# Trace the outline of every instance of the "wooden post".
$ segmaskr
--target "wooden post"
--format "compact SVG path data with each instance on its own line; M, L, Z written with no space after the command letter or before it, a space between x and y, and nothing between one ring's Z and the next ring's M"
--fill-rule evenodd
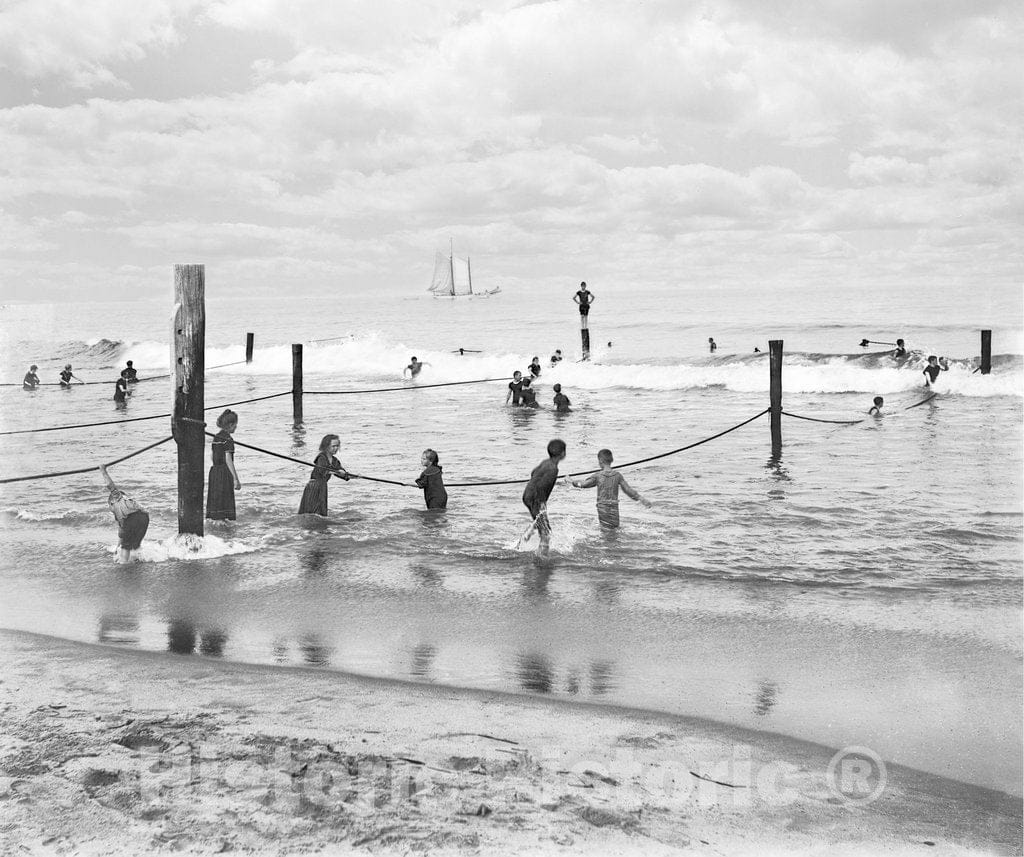
M254 333L248 332L246 335L246 345L245 360L247 364L251 363L253 358L254 338Z
M981 330L981 359L980 372L984 375L990 374L991 368L991 330Z
M292 344L292 350L293 386L292 385L293 407L293 423L301 423L303 420L303 371L302 366L303 344Z
M205 440L203 425L204 413L205 331L205 268L202 264L174 265L174 304L172 336L174 352L174 368L173 373L174 395L172 427L178 454L178 528L180 534L204 535L204 462Z
M783 340L769 340L770 371L770 422L772 458L781 458L782 446L781 421L782 411L782 375L783 353Z
M590 340L589 331L586 326L586 316L582 316L584 326L581 329L581 337L583 360L589 360L590 356Z

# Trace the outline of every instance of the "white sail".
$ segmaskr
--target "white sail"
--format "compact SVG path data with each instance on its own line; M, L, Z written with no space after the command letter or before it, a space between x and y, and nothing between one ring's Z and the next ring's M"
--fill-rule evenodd
M454 256L451 261L451 268L453 279L453 294L458 295L465 295L472 294L472 289L468 259L462 259Z
M435 266L431 285L428 291L438 295L451 295L455 294L454 286L452 276L452 267L451 260L438 251L435 257Z

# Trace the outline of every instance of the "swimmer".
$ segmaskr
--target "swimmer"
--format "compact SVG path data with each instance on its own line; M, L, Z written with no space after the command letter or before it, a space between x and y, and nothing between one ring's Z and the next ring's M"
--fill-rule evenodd
M29 370L24 377L23 382L23 390L34 390L41 384L37 374L38 365L32 364Z
M599 473L592 475L581 481L573 480L570 485L577 488L597 487L597 511L600 524L605 528L617 528L620 524L618 494L620 488L632 499L649 507L651 503L630 487L621 473L612 468L613 454L609 449L602 449L597 454L598 462L601 469Z
M528 509L533 520L533 525L539 534L540 542L537 552L538 556L547 556L550 550L550 539L551 531L546 509L546 503L558 479L558 465L566 456L566 443L560 439L552 439L547 446L548 457L532 470L529 481L522 496L522 501Z
M928 364L922 372L926 376L925 387L931 387L936 380L941 371L948 371L949 367L948 362L945 357L941 357L937 358L934 354L928 357Z
M122 378L126 380L126 383L133 384L138 382L137 371L133 366L133 361L129 360L126 363L126 368L122 370L120 374Z
M424 498L427 509L446 509L448 497L443 480L442 468L439 464L439 458L436 451L428 448L422 453L420 463L423 468L420 476L415 480L415 484L424 490Z
M717 345L712 337L708 337L709 348L709 352L713 353L717 350Z
M896 340L896 347L892 353L893 358L898 358L906 356L907 352L904 341L901 337Z
M410 378L413 379L417 377L423 367L430 364L424 361L419 361L416 356L413 356L409 365L406 366L403 370L403 378L406 372L410 372Z
M561 384L555 384L553 387L554 396L553 400L557 413L567 413L571 412L571 403L568 397L563 394Z
M81 385L85 382L73 374L71 364L67 364L60 373L60 387L66 389L72 388L72 380L78 381Z
M513 375L513 379L508 385L508 393L506 397L505 404L507 405L511 398L511 404L515 406L520 405L521 401L522 391L524 382L522 372L516 370Z
M532 378L536 378L540 376L541 372L541 368L538 357L534 356L528 368Z
M560 349L556 349L554 353L550 359L550 364L552 367L561 362L563 359L562 351Z
M117 562L125 563L130 560L132 551L137 550L146 534L149 523L149 515L135 500L129 497L114 484L104 465L99 465L99 470L109 491L108 504L118 524L119 550Z
M880 396L873 397L873 406L869 409L868 414L873 416L882 417L882 408L885 400Z
M531 378L524 378L522 382L521 399L522 406L535 409L539 407L536 397L536 391L531 388Z

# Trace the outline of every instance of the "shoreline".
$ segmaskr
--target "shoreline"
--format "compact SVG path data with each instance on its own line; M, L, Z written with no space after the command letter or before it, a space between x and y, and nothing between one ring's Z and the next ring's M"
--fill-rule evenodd
M693 718L614 706L375 678L310 668L230 662L63 640L27 632L1 630L0 826L30 853L137 853L151 850L351 853L355 851L514 854L521 853L728 854L836 851L846 853L1021 854L1021 799L892 764L882 776L860 757L833 762L835 751L809 742Z

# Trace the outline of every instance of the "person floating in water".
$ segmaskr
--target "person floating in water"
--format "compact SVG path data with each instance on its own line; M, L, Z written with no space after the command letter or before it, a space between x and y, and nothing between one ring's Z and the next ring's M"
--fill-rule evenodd
M599 473L592 475L581 481L575 479L570 483L577 488L597 487L597 510L600 526L607 528L616 528L620 525L618 495L620 488L632 499L649 507L651 503L630 487L620 472L612 469L613 455L609 449L602 449L597 454L598 462L601 469Z
M562 393L562 388L561 384L555 384L553 387L554 396L553 400L557 413L568 413L571 411L569 398Z
M421 465L423 469L420 476L415 480L415 484L423 490L427 510L446 509L448 497L444 484L442 470L437 452L429 447L421 454Z
M64 368L60 373L60 387L66 389L70 389L72 385L72 380L74 380L81 384L85 383L76 376L73 373L71 364L66 364Z
M755 346L753 350L753 353L761 353L761 349L757 346Z
M133 366L133 361L129 360L126 363L126 368L121 371L120 376L129 384L133 384L138 382L137 371Z
M712 353L716 351L717 345L712 337L708 338L709 347L709 351Z
M873 406L869 409L868 414L874 416L882 417L882 408L884 404L884 399L880 396L873 397Z
M516 370L513 375L513 379L508 386L508 393L506 397L505 404L507 405L511 398L511 404L515 406L520 405L523 386L523 379L522 372Z
M130 561L131 552L138 549L147 532L150 520L147 512L133 499L116 487L104 465L100 465L99 470L109 491L108 504L118 524L119 550L117 562L126 563Z
M924 368L923 373L926 377L925 386L930 387L934 384L940 372L949 370L948 362L945 357L937 357L932 355L928 357L928 365Z
M23 382L23 390L34 390L41 384L37 373L38 366L36 364L32 364L29 370L24 377Z
M328 516L328 489L327 484L332 475L349 482L351 475L335 456L340 448L340 437L335 434L327 434L322 438L309 480L303 491L298 514L313 514Z
M532 378L536 378L540 376L541 372L541 367L538 356L534 356L528 368L528 370Z
M521 406L535 409L539 407L536 397L536 391L531 387L531 378L524 378L522 382L521 401Z
M896 341L896 346L891 355L895 358L900 358L907 355L907 351L904 343L904 339L898 338Z
M115 385L115 391L113 397L114 402L121 406L126 405L127 399L132 393L128 388L128 381L122 376L117 379Z
M558 478L558 465L566 456L566 443L560 439L552 439L547 446L548 458L541 462L531 473L529 481L522 496L522 501L528 509L533 520L533 524L539 535L540 542L537 552L538 556L547 556L550 551L550 540L551 530L547 515L546 504Z
M409 365L406 366L403 370L403 378L406 372L410 372L410 378L415 379L421 371L423 367L430 364L424 361L419 361L416 356L413 356Z
M562 361L563 357L561 349L556 349L552 355L550 359L550 364L552 367L556 365Z
M209 471L207 501L205 518L213 520L236 520L236 513L234 492L242 487L235 468L234 457L234 442L231 436L236 430L238 425L238 414L227 408L217 419L216 423L220 430L214 438L211 445L212 465Z
M573 301L579 305L579 312L584 323L589 314L590 307L596 299L593 293L588 290L586 282L581 282L580 289L574 294Z

